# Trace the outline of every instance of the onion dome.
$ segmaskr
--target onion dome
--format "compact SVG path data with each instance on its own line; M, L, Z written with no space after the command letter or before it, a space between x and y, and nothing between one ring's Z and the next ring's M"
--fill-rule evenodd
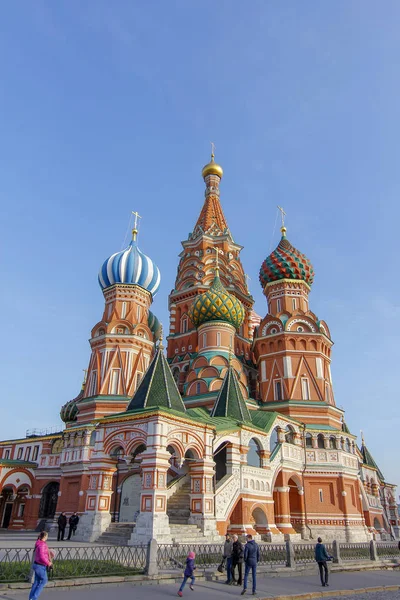
M150 311L149 310L148 317L148 325L156 340L160 339L161 330L162 332L162 327L160 322L156 316Z
M259 275L260 282L263 288L269 283L283 279L301 280L311 286L314 278L314 270L311 263L307 257L292 246L286 237L286 227L281 227L282 237L277 247L264 261L261 267Z
M104 289L116 283L137 285L150 292L153 296L157 293L160 283L160 271L153 261L138 248L136 237L137 229L133 229L133 239L127 248L114 254L104 262L98 276L99 283L102 289Z
M65 423L75 421L77 420L78 409L77 404L75 400L72 400L68 402L61 408L60 415L61 420Z
M202 175L204 179L209 175L216 175L220 178L222 178L223 174L223 170L221 166L215 162L214 158L214 154L212 151L211 157L211 161L203 167L202 171Z
M242 303L233 295L228 292L223 285L219 277L219 270L216 268L216 274L213 283L207 291L197 296L189 311L189 316L195 326L198 327L204 323L217 320L228 322L237 329L243 322L245 314Z

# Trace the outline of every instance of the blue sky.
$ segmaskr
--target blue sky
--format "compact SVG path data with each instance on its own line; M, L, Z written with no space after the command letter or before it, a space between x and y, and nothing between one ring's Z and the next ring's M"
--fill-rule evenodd
M0 22L0 230L2 286L1 403L0 438L19 436L28 428L58 425L60 406L78 393L89 356L89 331L102 315L103 298L97 283L97 271L105 258L122 247L131 209L141 213L140 247L155 260L162 272L162 287L152 307L167 328L168 324L167 296L174 284L180 243L192 229L203 202L202 166L208 161L211 140L216 143L216 158L223 165L222 205L235 240L244 246L242 258L260 316L267 310L258 282L258 271L264 257L279 242L275 205L285 206L289 240L312 259L316 274L310 301L313 312L328 322L335 342L332 367L337 405L345 408L348 425L356 435L363 429L369 447L389 481L400 484L397 431L399 424L397 324L400 316L398 262L400 104L399 100L400 4L394 1L280 2L224 0L135 2L127 1L40 1L3 4Z

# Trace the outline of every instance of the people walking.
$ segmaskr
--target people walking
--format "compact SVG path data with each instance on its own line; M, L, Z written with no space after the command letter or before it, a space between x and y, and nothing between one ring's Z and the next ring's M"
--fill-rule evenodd
M322 542L321 537L318 537L318 542L315 547L315 559L318 564L321 582L322 587L329 586L328 581L328 575L329 573L327 565L327 561L332 560L332 557L328 554L325 546Z
M242 543L239 540L237 535L234 535L233 538L232 565L232 584L236 583L238 586L242 586L242 568L244 557L244 552ZM238 576L235 580L235 572L237 566L238 572Z
M67 524L67 518L65 514L65 512L61 512L61 514L59 515L57 523L58 523L58 532L57 541L63 541L64 539L65 531Z
M196 569L195 562L195 552L189 552L186 561L186 565L183 580L178 592L178 596L183 597L183 590L186 584L188 579L191 579L190 588L193 592L195 580L194 571Z
M74 536L75 535L79 521L79 517L76 512L74 512L69 519L69 527L68 540L70 540L73 533Z
M35 545L34 554L34 561L32 567L35 575L33 584L29 596L29 600L37 600L43 589L48 582L47 569L52 567L52 562L50 556L50 552L47 543L48 533L44 531L40 533Z
M247 590L248 576L251 569L252 572L252 591L253 595L256 595L256 572L257 564L260 559L260 555L259 548L256 542L253 540L252 535L249 534L245 537L247 538L247 542L244 549L244 557L245 569L243 591L242 589L241 595L245 594Z
M232 559L233 543L229 534L227 533L225 537L225 541L223 551L223 558L226 562L227 579L225 583L230 585L232 578Z

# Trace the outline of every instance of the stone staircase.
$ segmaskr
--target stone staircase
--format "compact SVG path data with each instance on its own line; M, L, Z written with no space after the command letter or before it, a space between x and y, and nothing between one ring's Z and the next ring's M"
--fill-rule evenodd
M169 517L170 525L187 525L190 514L190 481L183 484L168 500L167 507L167 513Z
M133 523L111 523L105 532L104 531L98 539L97 539L96 543L101 544L108 545L127 546L130 539L135 526Z

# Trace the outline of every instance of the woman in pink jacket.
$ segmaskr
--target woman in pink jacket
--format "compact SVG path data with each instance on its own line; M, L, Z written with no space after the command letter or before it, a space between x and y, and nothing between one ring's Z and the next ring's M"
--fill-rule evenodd
M37 599L48 581L47 572L47 567L51 567L52 565L49 549L46 542L48 536L48 532L41 532L35 545L34 556L34 561L32 567L35 574L34 582L29 595L29 600L37 600Z

